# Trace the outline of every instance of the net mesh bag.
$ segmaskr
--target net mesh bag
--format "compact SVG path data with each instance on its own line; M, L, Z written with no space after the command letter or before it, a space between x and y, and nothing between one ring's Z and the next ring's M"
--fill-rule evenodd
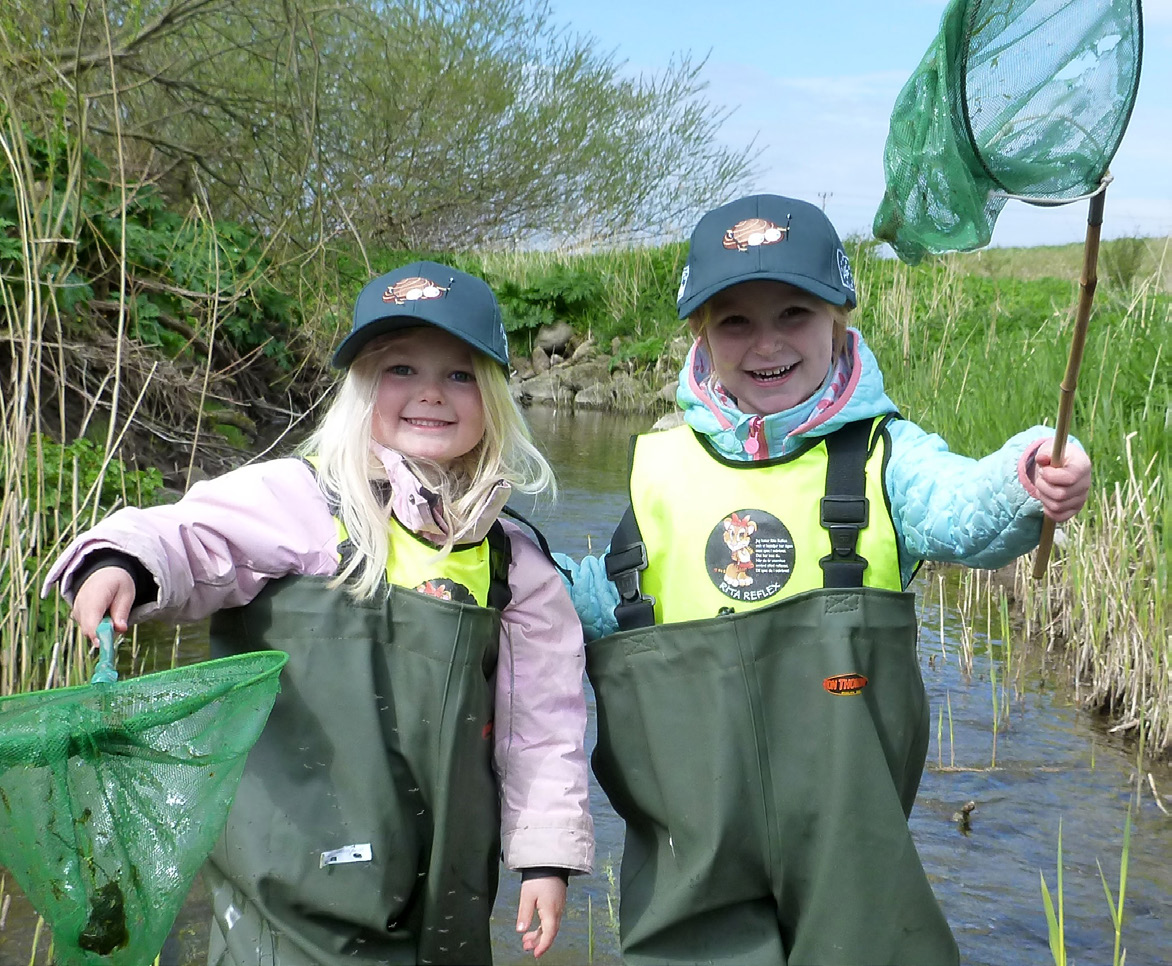
M222 830L248 752L266 722L278 690L279 673L288 656L279 652L259 652L183 667L115 683L96 683L0 698L0 858L53 932L55 962L64 966L145 966L158 954L199 869Z
M1038 204L1063 204L1097 191L1130 119L1140 74L1142 35L1140 0L952 0L942 17L939 34L896 100L884 154L886 190L873 224L874 236L890 243L901 259L914 265L929 253L973 250L989 243L996 220L1009 196Z

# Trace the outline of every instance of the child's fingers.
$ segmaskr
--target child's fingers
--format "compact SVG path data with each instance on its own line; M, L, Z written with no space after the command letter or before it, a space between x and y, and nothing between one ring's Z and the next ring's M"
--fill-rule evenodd
M1063 460L1060 466L1053 466L1052 450L1044 446L1035 453L1035 464L1042 475L1060 473L1071 478L1089 477L1091 466L1090 459L1082 449L1077 447L1072 447L1065 452Z
M1036 470L1034 483L1047 516L1059 523L1071 518L1083 507L1089 493L1091 478L1091 465L1088 455L1077 446L1068 451L1061 466L1053 466L1051 451L1043 447L1035 456Z
M128 586L120 586L109 608L109 614L115 630L121 634L126 633L129 627L129 617L134 601L134 589L132 580Z
M517 931L523 933L522 940L523 949L538 958L551 947L559 931L561 915L565 905L566 885L559 877L553 876L529 880L522 884L521 895L518 912ZM540 922L535 929L529 930L535 911Z
M1071 518L1082 508L1086 501L1089 488L1080 482L1070 485L1063 483L1056 484L1050 480L1039 478L1037 482L1038 495L1047 516L1059 523Z
M128 629L129 616L134 600L134 584L130 574L118 567L105 567L94 572L82 585L75 596L71 615L87 638L97 646L97 626L105 616L109 615L117 633L125 633Z
M525 950L533 953L534 958L540 958L552 945L557 934L557 926L548 927L544 919L537 929L525 934L522 945Z
M536 896L528 893L522 888L518 910L516 929L517 933L525 933L528 929L536 908Z

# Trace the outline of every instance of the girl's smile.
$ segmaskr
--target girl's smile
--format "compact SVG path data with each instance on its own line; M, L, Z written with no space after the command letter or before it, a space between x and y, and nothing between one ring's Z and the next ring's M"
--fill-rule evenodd
M485 427L483 404L473 371L473 350L467 343L443 330L429 324L393 332L378 347L382 372L376 393L371 431L376 441L407 456L431 460L443 466L471 451L483 438Z
M737 284L716 294L707 304L709 312L699 334L705 339L720 386L734 398L742 412L762 415L785 411L810 398L825 381L832 359L834 318L831 306L817 297L785 283L768 280L755 280Z

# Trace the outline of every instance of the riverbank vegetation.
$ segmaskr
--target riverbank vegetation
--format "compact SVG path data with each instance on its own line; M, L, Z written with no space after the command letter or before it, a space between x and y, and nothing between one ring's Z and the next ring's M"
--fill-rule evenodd
M37 597L46 566L74 534L114 506L170 498L193 477L244 461L311 414L329 383L328 349L348 323L349 299L370 274L429 253L486 276L499 292L515 354L526 355L540 326L559 319L611 351L611 364L653 380L674 369L683 329L673 307L685 253L681 227L739 186L746 162L713 146L721 114L703 101L693 65L682 63L657 80L623 81L609 58L553 30L539 2L483 0L426 21L426 8L394 8L396 19L370 18L371 3L348 3L337 22L296 2L172 0L126 5L108 21L95 5L19 2L2 15L0 149L0 474L0 693L84 680L87 659L58 602ZM1088 704L1165 756L1172 747L1172 640L1168 607L1170 423L1170 250L1167 238L1106 241L1072 428L1095 463L1095 487L1087 511L1070 526L1042 582L1019 563L1012 596L1033 637L1070 658L1074 683ZM848 242L863 299L855 319L884 364L890 393L905 413L967 453L987 452L1018 428L1054 419L1076 302L1081 246L948 255L909 269L859 238ZM385 64L401 65L407 100L389 98ZM548 120L545 132L513 124L530 115Z

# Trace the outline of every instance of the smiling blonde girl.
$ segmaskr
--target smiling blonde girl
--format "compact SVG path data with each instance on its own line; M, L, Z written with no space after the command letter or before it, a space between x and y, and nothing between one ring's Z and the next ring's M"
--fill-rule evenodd
M489 926L500 860L523 873L517 927L524 950L541 957L555 940L564 908L568 875L590 871L594 838L587 802L582 633L556 569L531 540L498 517L513 489L532 493L552 485L550 469L534 446L507 389L507 344L496 299L482 279L426 260L390 272L365 285L355 303L353 329L336 350L334 364L346 371L332 406L298 457L255 463L195 486L174 506L122 509L77 539L52 568L45 587L60 585L82 630L93 639L98 621L108 613L119 631L141 620L187 621L209 616L214 656L272 647L290 653L277 703L250 757L224 832L204 873L215 907L208 963L235 966L353 966L407 963L490 963Z

